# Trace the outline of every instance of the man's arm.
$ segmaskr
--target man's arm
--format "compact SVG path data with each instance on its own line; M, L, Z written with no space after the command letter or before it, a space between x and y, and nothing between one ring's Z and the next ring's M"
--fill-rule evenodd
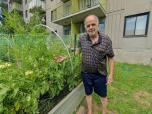
M110 84L111 85L113 81L114 69L114 57L110 58L111 57L108 57L109 71L108 84Z

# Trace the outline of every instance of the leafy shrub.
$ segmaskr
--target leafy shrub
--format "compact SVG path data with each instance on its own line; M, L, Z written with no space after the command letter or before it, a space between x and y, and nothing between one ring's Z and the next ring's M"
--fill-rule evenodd
M73 63L73 68L71 65L70 58L69 58L65 49L63 45L58 39L39 35L35 36L26 35L18 35L20 36L15 36L11 38L12 46L8 45L9 51L9 56L13 59L9 59L7 62L3 60L0 61L0 113L7 113L11 114L20 113L18 114L27 113L32 114L37 113L38 109L38 104L40 96L41 95L46 94L44 93L49 92L50 96L53 97L59 94L59 92L63 89L66 84L69 88L69 90L72 90L80 81L79 72L80 74L80 59L81 58L72 56L71 59ZM55 62L53 58L59 55L67 56L67 58L64 62L58 63ZM8 50L3 49L7 53ZM51 39L50 42L46 39Z

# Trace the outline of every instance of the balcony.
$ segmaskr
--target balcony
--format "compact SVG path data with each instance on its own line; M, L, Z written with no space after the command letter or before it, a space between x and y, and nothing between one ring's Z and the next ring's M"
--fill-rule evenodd
M100 17L104 17L105 15L106 4L106 0L80 0L76 1L72 0L70 0L64 3L63 4L52 11L52 22L62 25L67 25L71 23L71 18L72 20L72 21L76 23L81 21L89 14L94 14Z
M23 11L23 6L20 4L16 2L13 2L12 5L12 9L15 9L19 11Z
M16 2L17 3L22 4L22 0L10 0L10 3Z
M72 14L72 3L73 2L69 1L65 3L54 10L52 12L52 21L54 21L62 18L68 16Z
M41 7L44 11L45 9L45 2L40 0L31 0L29 4L28 8L31 9L35 7Z

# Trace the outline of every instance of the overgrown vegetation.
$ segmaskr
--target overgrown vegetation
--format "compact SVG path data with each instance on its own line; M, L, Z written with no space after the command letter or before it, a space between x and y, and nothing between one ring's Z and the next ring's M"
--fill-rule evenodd
M23 19L18 12L14 10L13 12L9 12L5 10L3 13L4 17L2 24L3 24L0 29L0 33L13 34L20 34L25 33L26 29L25 31L25 25Z
M17 113L21 114L26 113L30 114L37 113L38 109L38 104L40 96L48 92L49 92L50 97L54 98L53 97L59 94L60 91L67 85L69 90L73 89L80 81L79 75L80 71L79 66L80 61L79 57L72 56L73 70L71 65L70 60L65 49L62 43L58 39L39 35L35 36L31 35L17 35L8 40L7 40L5 45L1 45L1 49L0 50L4 50L5 52L0 62L0 113L6 113L13 114ZM64 62L58 63L54 60L54 57L60 55L68 57Z
M42 27L34 27L37 25L43 23L40 16L43 12L36 10L38 9L34 9L30 11L34 13L29 23L25 23L19 13L14 10L13 12L4 12L4 16L5 16L2 27L0 29L0 113L9 114L33 114L38 113L38 106L39 100L45 93L49 93L50 99L57 95L67 86L68 91L72 90L75 86L79 84L80 80L79 76L80 70L79 63L80 65L80 58L73 56L73 53L71 53L71 58L73 66L71 64L70 58L67 53L64 46L59 39L54 36L56 35L50 35L46 29ZM56 62L54 58L60 55L68 57L66 60L60 63Z
M37 7L39 8L35 8L31 9L31 12L33 16L30 19L28 23L26 23L23 19L22 13L21 15L19 12L20 11L14 10L11 12L6 11L8 10L3 10L3 16L4 18L2 22L2 26L0 28L0 33L11 34L11 35L14 34L32 34L36 33L47 34L48 32L42 27L36 28L35 30L35 26L39 24L45 24L42 19L43 18L45 13L42 9L43 8Z

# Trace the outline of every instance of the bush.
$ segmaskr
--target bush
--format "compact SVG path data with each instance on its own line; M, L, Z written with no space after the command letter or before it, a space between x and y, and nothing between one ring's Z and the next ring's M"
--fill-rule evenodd
M73 68L72 67L70 62L70 58L67 55L66 51L62 44L59 40L54 38L49 38L51 39L49 43L50 47L48 47L48 41L47 41L45 36L39 36L41 35L35 36L23 35L21 36L14 36L12 40L13 40L13 44L12 46L8 46L9 48L9 56L11 56L12 60L5 62L7 61L1 60L0 65L0 101L0 113L7 113L11 114L20 113L20 114L25 113L34 114L32 113L37 113L38 109L38 104L40 96L48 92L52 98L57 95L58 95L61 90L63 90L63 89L66 84L69 88L69 90L72 90L80 81L79 72L80 74L80 59L81 58L72 56ZM54 62L54 57L59 55L63 55L68 57L68 59L63 62L59 63Z

